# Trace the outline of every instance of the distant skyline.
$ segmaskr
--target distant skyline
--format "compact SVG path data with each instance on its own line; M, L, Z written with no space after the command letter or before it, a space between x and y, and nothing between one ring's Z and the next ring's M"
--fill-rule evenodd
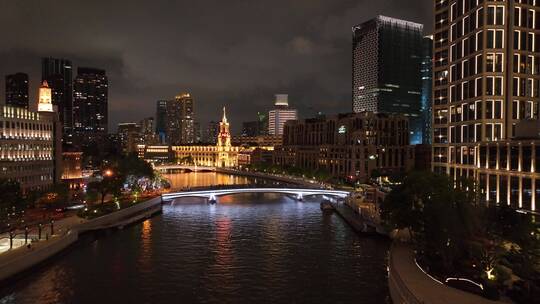
M319 111L326 113L351 112L351 27L380 14L425 24L425 34L430 34L432 29L432 0L383 0L377 1L327 0L269 1L156 1L135 3L131 1L78 1L4 1L0 2L0 25L6 29L0 43L1 104L5 101L4 83L5 75L20 72L28 73L30 77L30 101L35 103L41 75L40 58L49 56L70 59L75 67L91 67L105 69L109 78L109 128L114 131L118 122L137 121L154 113L157 100L174 98L179 92L192 92L196 118L204 126L211 120L219 120L222 106L226 104L233 133L240 133L242 121L256 120L257 111L267 111L272 108L275 93L288 93L291 106L297 108L301 118L314 115Z

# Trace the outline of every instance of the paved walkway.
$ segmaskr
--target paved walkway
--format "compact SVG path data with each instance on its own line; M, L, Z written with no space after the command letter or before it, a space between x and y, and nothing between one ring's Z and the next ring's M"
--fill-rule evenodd
M492 301L479 296L446 286L435 281L421 271L414 261L414 253L412 249L406 245L395 243L391 251L391 262L398 276L393 279L402 281L410 293L414 295L418 303L443 304L491 304L504 303L497 301Z

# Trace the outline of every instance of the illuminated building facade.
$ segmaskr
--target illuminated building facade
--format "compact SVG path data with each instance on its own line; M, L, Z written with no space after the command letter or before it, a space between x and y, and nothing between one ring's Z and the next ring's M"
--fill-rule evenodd
M42 81L46 81L52 90L52 102L58 109L58 115L63 127L63 142L67 144L72 144L73 112L73 66L70 60L49 57L47 58L42 58Z
M234 167L238 166L238 156L240 151L240 147L232 146L231 141L230 126L226 116L225 108L223 108L223 116L219 126L219 131L216 138L216 144L204 146L196 145L182 145L160 146L154 146L138 145L138 156L148 161L164 163L174 162L179 163L190 161L192 165L215 167Z
M526 139L519 137L516 130L523 121L529 119L538 120L540 77L540 4L538 0L494 1L466 1L445 0L434 2L435 25L434 44L433 156L432 169L436 172L445 173L454 178L470 178L479 182L485 200L497 204L506 204L527 210L536 210L536 200L540 177L537 172L536 153L538 134L533 134Z
M29 82L28 75L24 73L17 73L15 74L7 75L5 81L5 93L6 97L5 101L6 105L11 106L20 107L28 109L29 105Z
M166 135L168 144L172 145L193 144L195 140L194 121L194 102L192 96L188 93L183 93L176 96L174 100L167 101L167 107L166 111L167 115L167 128Z
M320 170L326 171L333 176L358 181L366 181L375 169L383 175L410 170L414 165L414 154L413 147L409 145L409 123L407 117L397 114L387 114L368 112L341 114L331 116L286 122L283 137L283 145L274 149L274 164L281 166L302 168L313 171Z
M106 138L108 131L108 79L104 70L91 68L78 68L78 73L75 80L74 91L74 134L76 145L79 146L94 144Z
M352 28L353 41L352 50L352 82L353 112L373 111L371 112L402 114L410 118L411 144L422 144L421 93L422 88L421 73L421 61L423 41L423 24L382 16L377 17Z
M242 146L273 147L282 145L283 141L283 136L263 135L258 136L233 136L232 141L233 145Z
M0 109L0 178L11 179L19 182L23 191L47 189L60 180L62 154L61 133L62 127L56 112L56 108L51 105L51 90L45 81L39 93L38 113L20 107L4 106Z
M295 120L298 118L297 114L297 110L289 107L287 94L276 94L275 108L269 112L268 119L268 134L271 135L279 135L279 136L283 134L283 127L286 122L290 120Z

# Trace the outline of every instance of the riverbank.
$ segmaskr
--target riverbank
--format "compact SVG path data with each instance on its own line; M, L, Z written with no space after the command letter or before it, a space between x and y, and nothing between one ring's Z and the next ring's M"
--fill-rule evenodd
M57 232L45 241L32 242L27 246L23 246L9 251L0 255L0 282L5 281L20 273L25 271L41 263L64 250L77 241L80 234L90 231L100 230L114 228L122 228L127 225L131 224L150 217L155 214L161 212L161 197L157 197L147 201L139 203L133 206L90 220L86 220L75 216L71 218L65 219L67 223L60 223Z
M353 211L348 205L339 203L335 203L333 206L336 213L358 233L376 235L387 237L389 236L384 229L379 225L372 223L361 218L361 216Z

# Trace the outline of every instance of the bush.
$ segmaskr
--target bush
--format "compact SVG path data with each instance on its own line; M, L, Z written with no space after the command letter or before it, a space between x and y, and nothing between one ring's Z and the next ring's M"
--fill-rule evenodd
M495 284L491 283L487 283L483 285L484 287L483 292L483 296L488 299L496 301L500 299L500 294L498 288Z

